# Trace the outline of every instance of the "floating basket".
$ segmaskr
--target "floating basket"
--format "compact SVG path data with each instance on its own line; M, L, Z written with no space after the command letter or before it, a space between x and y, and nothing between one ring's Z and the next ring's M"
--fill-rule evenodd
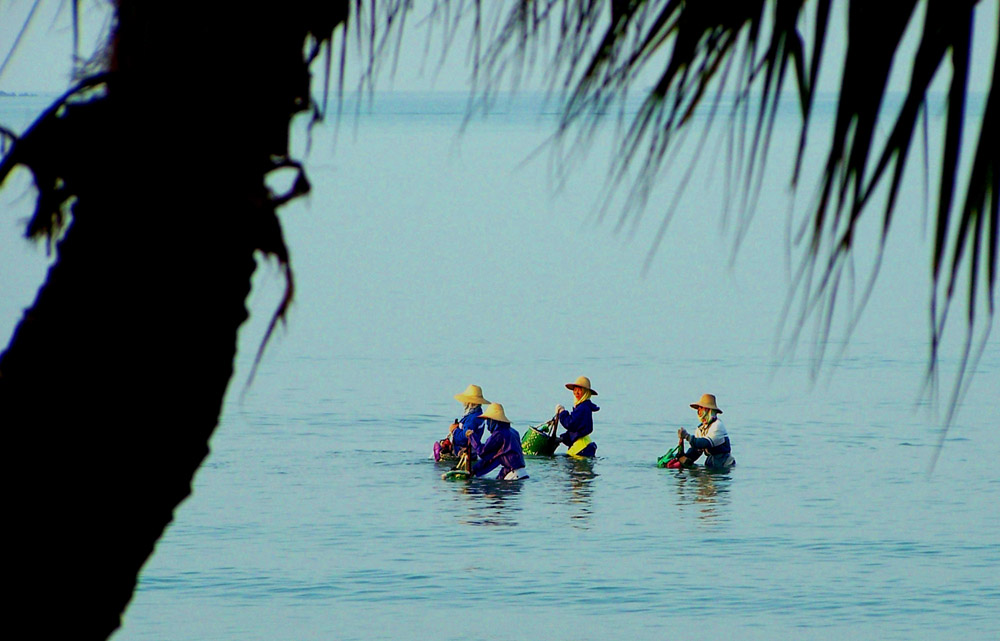
M552 456L560 443L559 439L538 428L548 426L546 425L536 427L532 426L527 429L521 441L522 451L524 455L533 455Z
M459 481L465 481L471 479L471 473L465 470L458 469L454 469L447 472L442 475L442 480Z
M671 459L677 458L681 454L679 446L675 446L657 460L657 467L665 468Z

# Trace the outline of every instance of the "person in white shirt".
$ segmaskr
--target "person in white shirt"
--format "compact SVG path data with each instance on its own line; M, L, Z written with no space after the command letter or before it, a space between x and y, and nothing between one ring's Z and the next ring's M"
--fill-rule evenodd
M705 453L705 467L711 469L727 469L735 466L736 462L731 453L731 443L725 427L719 417L722 412L718 405L714 394L703 394L697 403L689 405L697 411L700 423L693 434L682 428L678 430L678 436L691 445L678 459L681 466L690 467Z

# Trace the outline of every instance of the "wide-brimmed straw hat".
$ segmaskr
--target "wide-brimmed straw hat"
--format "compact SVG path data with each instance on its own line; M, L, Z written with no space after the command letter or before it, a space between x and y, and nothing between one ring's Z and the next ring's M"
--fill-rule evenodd
M590 391L592 396L598 396L598 392L591 387L591 382L589 378L585 376L581 376L576 379L576 382L564 384L566 388L571 390L575 387L580 387Z
M502 405L498 403L493 403L488 406L488 408L482 413L481 418L486 419L491 419L505 423L510 424L510 420L506 416Z
M715 410L717 410L721 415L722 411L717 405L715 394L706 394L708 393L702 395L698 402L690 404L690 407L696 409L699 407L703 407Z
M455 399L461 403L466 404L488 404L491 402L484 398L481 387L477 385L470 384L463 393L454 396Z

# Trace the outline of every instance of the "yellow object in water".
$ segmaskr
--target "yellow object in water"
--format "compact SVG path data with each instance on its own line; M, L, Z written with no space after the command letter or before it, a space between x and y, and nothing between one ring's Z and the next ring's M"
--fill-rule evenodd
M568 455L575 456L579 454L585 447L591 443L591 440L589 434L576 440L568 450Z

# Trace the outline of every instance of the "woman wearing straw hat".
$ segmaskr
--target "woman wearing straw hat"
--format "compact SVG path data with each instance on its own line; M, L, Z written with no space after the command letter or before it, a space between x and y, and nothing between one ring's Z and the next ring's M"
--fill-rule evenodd
M472 443L474 453L478 455L478 460L472 465L471 472L474 476L480 477L486 475L499 466L498 480L519 480L528 478L518 432L512 428L501 404L493 402L482 414L482 418L490 434L486 442L479 446L471 429L467 431L466 435Z
M589 399L599 394L593 389L589 378L585 376L579 376L574 383L568 383L564 386L573 392L575 402L572 412L567 411L562 405L557 405L555 409L555 415L560 424L568 431L559 436L560 441L569 448L568 452L569 456L592 457L596 455L597 444L592 442L589 435L593 432L593 421L592 414L601 409Z
M483 397L482 387L470 383L464 392L454 396L456 400L464 405L464 415L450 426L450 436L435 442L433 450L435 461L440 460L443 455L457 453L467 446L468 440L466 435L468 431L472 432L477 444L481 441L484 429L482 415L482 405L491 403Z
M715 394L703 394L698 402L689 405L697 411L700 423L693 435L682 428L678 430L678 437L689 442L690 448L677 461L684 467L690 467L702 454L706 454L705 467L712 469L727 469L735 466L736 462L731 453L731 444L726 430L719 416L723 411L718 407Z

